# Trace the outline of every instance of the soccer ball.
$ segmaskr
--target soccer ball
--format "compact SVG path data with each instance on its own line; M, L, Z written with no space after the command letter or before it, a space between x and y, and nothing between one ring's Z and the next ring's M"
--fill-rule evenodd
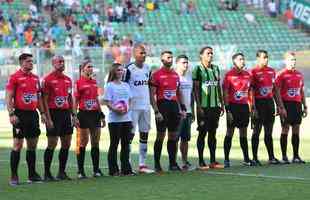
M114 107L114 108L125 111L128 111L128 107L126 102L122 100L117 102L113 105Z

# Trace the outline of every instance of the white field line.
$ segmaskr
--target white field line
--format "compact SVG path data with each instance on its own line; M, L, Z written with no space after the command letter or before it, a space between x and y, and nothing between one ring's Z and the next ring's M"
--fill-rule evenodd
M254 174L242 173L224 172L209 171L205 173L208 174L213 175L232 176L246 177L263 178L279 180L287 180L304 181L310 181L310 178L297 177L293 176L275 176L260 174ZM77 168L77 166L73 164L67 164L67 167ZM94 167L91 165L84 165L85 168L89 168L91 169ZM0 160L0 162L7 163L11 162L8 160ZM40 165L44 165L44 163L42 162L35 162ZM27 164L24 160L24 162L21 162L21 163L26 165ZM103 167L103 169L108 169L107 167ZM58 165L57 161L56 163L55 161L55 165Z

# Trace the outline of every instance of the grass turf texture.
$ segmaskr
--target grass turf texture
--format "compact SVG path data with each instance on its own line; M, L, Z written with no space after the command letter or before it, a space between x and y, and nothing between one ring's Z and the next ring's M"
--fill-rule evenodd
M114 177L90 178L86 180L76 180L76 160L74 151L75 145L75 140L73 140L67 168L68 175L75 180L70 181L36 184L29 185L25 183L17 187L12 187L8 185L8 180L10 175L9 164L9 155L12 142L10 128L8 121L1 121L0 127L0 199L3 200L57 199L73 199L77 200L94 199L145 199L149 200L158 199L254 199L262 198L271 199L282 199L286 198L301 199L308 199L310 192L309 188L310 180L310 164L302 165L293 164L287 165L270 166L266 164L267 160L267 155L263 139L263 132L261 135L259 154L259 158L265 165L261 167L243 167L239 165L242 159L242 153L239 144L238 134L236 131L233 141L231 152L231 160L233 165L230 169L216 170L209 170L208 172L194 171L184 173L180 172L172 173L167 172L163 175L143 175L132 177ZM301 129L302 134L301 139L300 153L302 158L310 163L310 138L307 132L310 123L307 118L304 122ZM106 175L107 173L107 151L109 144L108 133L106 127L102 131L101 143L101 158L100 165ZM46 138L43 132L39 141L37 155L37 171L43 176L43 155L46 144ZM217 149L217 158L221 163L223 160L223 143L225 128L223 118L218 132ZM197 136L194 123L193 130L192 139L189 146L189 158L191 163L197 165L197 152L195 143ZM23 150L19 170L20 180L24 183L27 179L27 166L25 160L25 152ZM274 144L276 157L280 158L279 132L280 132L278 121L275 126L274 135ZM147 161L149 166L153 167L153 147L155 136L154 130L150 132L149 153ZM137 169L138 157L138 137L135 137L133 145L133 151L132 160L134 168ZM86 175L92 176L92 168L89 149L86 154ZM55 176L58 168L58 149L54 154L54 161L52 165L52 171ZM168 161L166 145L163 146L162 163L165 169L167 169ZM288 141L288 154L291 159L291 148L290 135ZM206 141L205 157L207 162L209 157L209 153ZM250 136L251 132L249 129L249 153L250 151ZM2 119L7 120L5 116L1 113Z

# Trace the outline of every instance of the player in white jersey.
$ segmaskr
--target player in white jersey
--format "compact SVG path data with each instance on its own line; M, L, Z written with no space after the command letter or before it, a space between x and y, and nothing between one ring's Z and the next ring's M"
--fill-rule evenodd
M186 117L182 119L178 133L178 135L180 142L180 150L183 164L182 166L182 170L188 170L191 168L191 164L189 163L187 155L188 153L188 142L190 141L191 135L191 124L194 120L194 110L193 105L194 107L193 88L193 83L191 74L188 69L188 57L185 55L179 55L176 59L176 68L175 70L178 74L180 78L180 87L179 85L182 101L186 108Z
M126 72L124 77L124 81L130 85L132 95L133 95L131 106L132 110L132 123L133 125L131 142L134 137L137 127L138 127L140 133L139 148L139 173L153 173L154 171L149 168L145 163L147 153L147 149L148 133L150 129L151 118L150 111L150 101L149 80L151 72L149 66L145 64L146 53L145 48L143 45L140 44L133 47L133 54L135 61L131 63L127 66Z

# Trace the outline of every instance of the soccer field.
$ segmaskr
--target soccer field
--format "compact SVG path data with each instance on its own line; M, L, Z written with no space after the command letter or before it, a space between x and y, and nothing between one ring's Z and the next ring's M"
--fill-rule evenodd
M240 166L242 154L239 144L238 134L236 132L233 142L231 153L232 166L230 169L212 170L205 172L197 171L172 173L168 172L162 175L142 175L131 177L114 177L90 178L86 180L77 180L62 182L35 184L29 185L25 183L17 187L12 187L8 185L9 174L9 154L12 143L10 128L7 117L7 113L1 111L0 134L0 199L5 200L24 199L22 200L35 199L49 200L58 199L70 199L81 200L90 199L94 200L99 199L145 199L149 200L158 199L266 199L283 199L288 198L295 199L308 199L310 195L309 184L310 186L310 164L302 165L298 165L294 164L273 166L265 165L261 167L246 167ZM310 120L307 119L303 121L301 132L301 143L300 152L302 158L309 162L310 160L310 138L307 132L310 128L309 124ZM107 173L107 151L109 144L108 133L106 128L102 129L101 148L101 167L106 175ZM222 118L218 132L217 149L217 156L219 161L223 162L223 141L225 130L224 118ZM43 155L46 143L46 138L44 132L40 138L37 156L37 166L39 174L43 174ZM72 178L76 178L76 173L77 169L74 151L75 144L75 140L73 140L69 159L67 172ZM189 149L190 160L192 164L197 164L197 153L195 144L197 136L195 129L196 124L194 124L192 138ZM25 152L23 151L19 169L20 181L25 182L27 178L27 166L25 162ZM279 128L278 118L274 132L274 143L276 156L280 159ZM153 167L153 145L155 136L154 125L150 135L148 162L149 165ZM132 161L135 169L138 161L138 139L134 139ZM262 135L261 136L259 154L261 160L266 163L267 156ZM92 171L90 156L90 152L87 152L86 161L86 174L91 177ZM166 148L163 147L162 162L166 170L167 168L168 160ZM57 172L58 152L54 153L53 174ZM206 162L210 156L207 146L205 152ZM288 142L288 155L292 155L290 142ZM250 129L249 131L249 150L250 148Z

